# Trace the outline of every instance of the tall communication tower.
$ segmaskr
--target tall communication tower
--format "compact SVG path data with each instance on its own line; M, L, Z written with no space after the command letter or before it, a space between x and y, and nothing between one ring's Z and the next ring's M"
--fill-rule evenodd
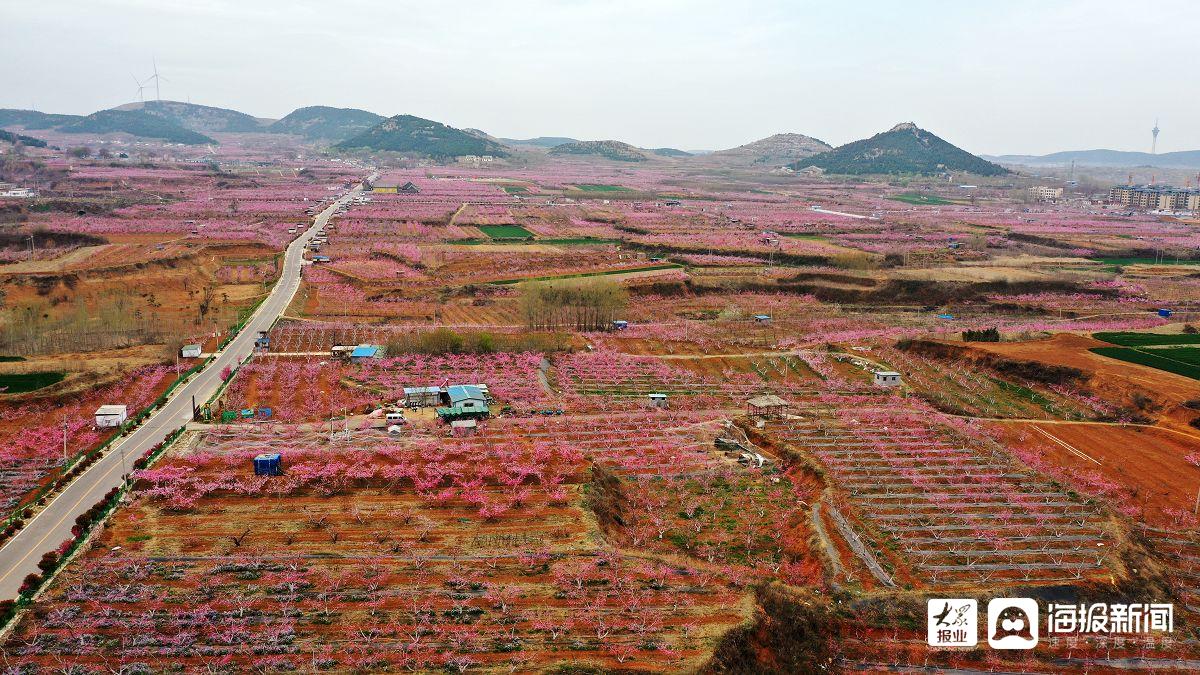
M1156 154L1156 150L1157 138L1159 134L1160 130L1158 124L1158 119L1156 118L1155 124L1152 130L1152 154Z

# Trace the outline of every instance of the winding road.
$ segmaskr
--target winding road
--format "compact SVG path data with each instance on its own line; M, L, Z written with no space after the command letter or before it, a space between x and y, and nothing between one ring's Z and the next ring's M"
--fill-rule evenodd
M71 528L77 517L103 498L108 491L121 484L129 463L192 419L192 399L201 404L215 394L221 383L220 373L226 366L233 367L251 355L258 332L268 330L290 304L299 286L303 255L309 242L327 223L337 208L355 198L363 189L361 183L316 216L311 226L292 241L286 249L281 277L241 331L204 369L176 388L164 406L148 418L125 439L110 446L105 455L64 488L13 537L0 550L0 599L15 599L25 576L38 571L37 564L44 553L55 549L71 535Z

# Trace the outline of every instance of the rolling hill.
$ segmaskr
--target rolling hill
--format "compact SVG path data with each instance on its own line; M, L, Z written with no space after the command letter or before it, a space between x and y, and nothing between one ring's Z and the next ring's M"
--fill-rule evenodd
M433 121L409 115L399 115L386 119L365 131L339 143L334 147L345 150L362 149L377 151L410 152L438 158L448 158L469 155L487 155L506 157L510 154L502 145L483 137Z
M612 140L605 140L601 141L579 141L557 145L549 150L549 154L556 155L569 155L596 156L615 161L628 162L640 162L647 161L649 157L643 150L623 142Z
M183 127L169 119L139 110L124 110L110 109L96 112L70 124L59 127L59 131L66 133L92 133L96 134L117 133L126 133L137 137L161 140L169 143L194 144L215 144L216 140L197 132Z
M664 147L660 148L649 149L650 152L656 155L667 157L682 158L695 156L692 153L674 148Z
M795 169L815 166L835 174L918 174L927 175L949 172L964 172L988 176L1008 173L1007 169L966 152L910 122L897 125L890 130L807 158L790 166Z
M274 133L293 134L312 140L342 141L365 131L385 120L383 116L364 110L349 108L337 108L326 106L310 106L297 109L269 126L266 130Z
M47 142L41 139L36 138L0 129L0 142L5 142L15 144L19 143L22 145L32 147L47 147Z
M726 164L740 166L765 165L774 167L783 166L832 149L827 143L805 135L793 133L781 133L733 148L709 153L706 157Z
M172 122L182 127L202 134L226 132L261 132L266 128L266 122L241 112L229 109L175 101L161 101L155 100L122 105L113 109L121 111L140 111Z
M1157 154L1102 149L1079 151L1066 151L1043 155L1017 155L983 156L994 162L1013 165L1038 166L1068 166L1072 161L1081 166L1108 167L1150 167L1200 169L1200 150L1192 151L1181 151Z
M51 114L33 110L7 109L0 109L0 127L18 126L31 130L51 129L81 120L83 116L59 114Z

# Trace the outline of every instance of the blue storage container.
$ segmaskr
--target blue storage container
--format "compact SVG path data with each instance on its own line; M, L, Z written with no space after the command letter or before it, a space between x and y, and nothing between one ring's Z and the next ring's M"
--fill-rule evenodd
M1157 312L1159 316L1164 318L1172 316L1173 311L1169 309L1158 309Z
M272 416L273 412L271 408L267 407L263 407L258 409L258 415L261 417L268 418Z
M278 453L265 453L256 456L253 461L254 471L255 475L262 476L277 476L282 474L281 461L281 455Z

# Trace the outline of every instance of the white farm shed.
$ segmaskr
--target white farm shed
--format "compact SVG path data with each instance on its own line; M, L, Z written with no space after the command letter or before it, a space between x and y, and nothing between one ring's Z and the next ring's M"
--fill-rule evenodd
M181 358L197 358L201 356L202 348L200 344L188 344L181 347L180 354Z
M102 428L118 427L128 419L127 406L123 405L101 405L95 412L95 426Z
M900 373L892 371L878 371L874 373L874 385L882 387L896 387L901 385Z

